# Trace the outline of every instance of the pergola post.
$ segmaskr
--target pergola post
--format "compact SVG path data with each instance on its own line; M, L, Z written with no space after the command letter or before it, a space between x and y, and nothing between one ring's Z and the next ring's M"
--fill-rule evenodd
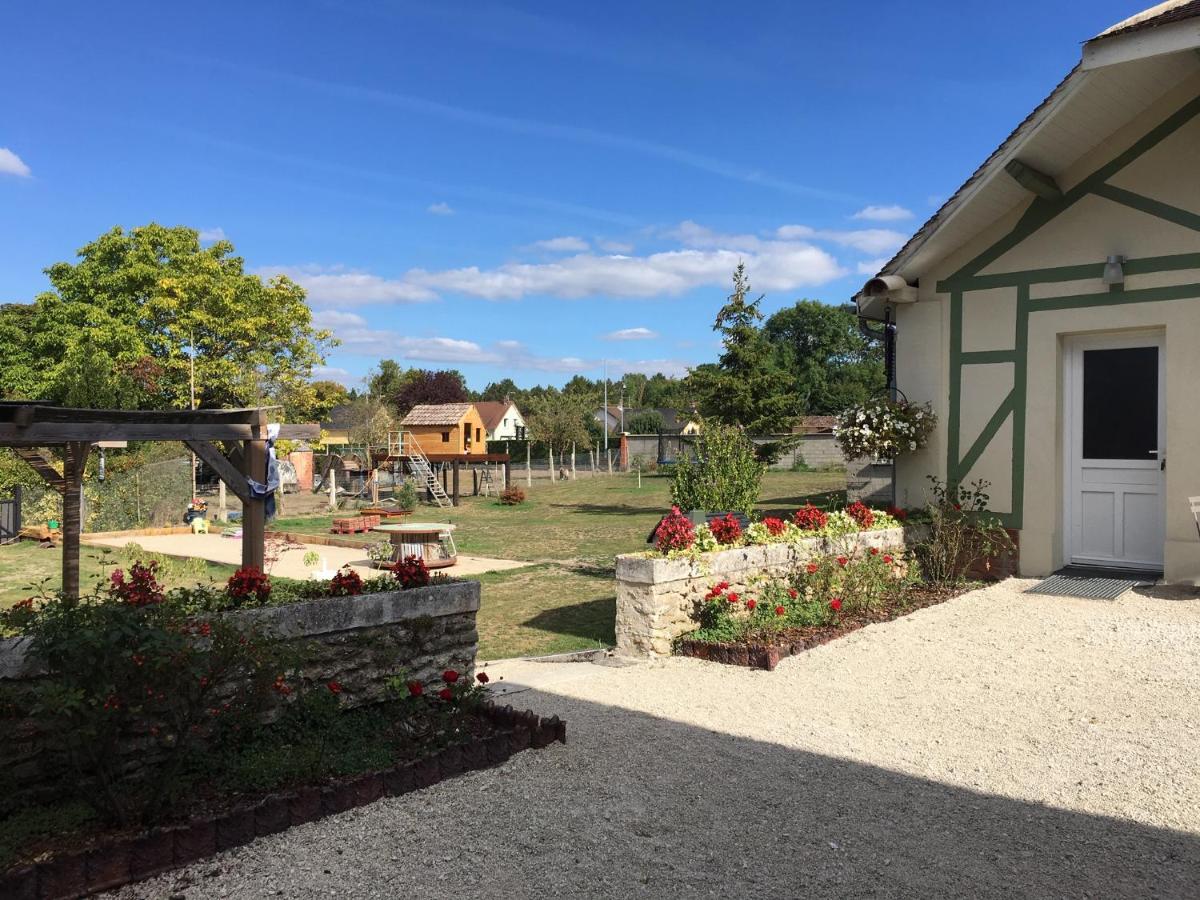
M242 566L256 568L263 571L265 563L265 498L253 497L243 504ZM243 458L246 476L264 484L267 476L267 442L265 438L266 423L264 419L255 426L256 433L262 435L261 439L243 441Z
M82 529L82 480L91 445L84 442L70 442L66 446L63 481L62 560L62 594L67 600L76 601L80 595L80 541Z

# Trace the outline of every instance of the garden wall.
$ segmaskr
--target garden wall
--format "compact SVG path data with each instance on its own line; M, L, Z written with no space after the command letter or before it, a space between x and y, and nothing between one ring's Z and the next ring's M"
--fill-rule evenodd
M866 531L837 538L812 538L789 544L768 544L712 552L701 555L699 561L648 556L637 554L618 556L616 562L617 591L616 632L617 653L622 656L647 658L671 655L673 640L697 627L692 615L715 582L728 581L733 591L740 593L753 590L752 581L763 575L785 576L806 562L823 555L861 551L873 546L881 550L905 549L913 538L908 529L894 528L889 530Z
M444 670L453 669L472 677L478 641L475 618L480 604L480 583L467 581L433 585L409 590L317 600L229 613L232 618L295 646L301 659L300 675L312 684L323 685L333 680L342 684L341 705L355 707L384 699L386 681L403 669L409 678L432 684ZM16 709L0 710L0 772L7 799L36 792L52 775L40 767L39 728L35 718L18 714ZM25 638L0 639L0 689L17 690L32 683L40 674L35 660L27 654ZM131 764L145 748L130 746Z

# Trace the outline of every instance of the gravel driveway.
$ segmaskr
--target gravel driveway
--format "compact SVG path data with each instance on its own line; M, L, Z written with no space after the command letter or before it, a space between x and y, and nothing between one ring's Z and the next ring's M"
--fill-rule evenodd
M1195 897L1200 895L1200 600L1128 595L1115 603L1022 595L1029 582L1013 580L859 633L781 663L773 674L681 659L630 667L512 662L491 665L492 676L537 686L510 701L568 719L570 744L520 755L505 765L273 836L117 895L122 897L255 898L754 897Z

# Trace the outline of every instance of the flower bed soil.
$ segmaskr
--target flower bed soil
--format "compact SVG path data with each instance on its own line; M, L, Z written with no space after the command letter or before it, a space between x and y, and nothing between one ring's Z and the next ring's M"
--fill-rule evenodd
M789 628L772 634L769 641L752 640L733 642L715 642L683 637L676 641L675 654L724 664L773 670L780 660L827 643L868 625L890 621L929 606L936 605L970 590L977 585L969 585L941 588L928 585L921 585L910 590L904 604L895 604L876 611L844 616L834 625Z
M23 864L0 874L0 897L10 900L54 900L86 896L145 879L269 835L390 796L400 796L467 772L501 764L515 753L566 741L566 723L556 717L541 718L534 714L488 703L479 712L481 727L465 742L445 747L435 753L388 768L252 797L240 796L235 804L208 803L201 813L192 807L187 819L142 832L107 832L62 837L57 845L32 848L42 858L35 864Z

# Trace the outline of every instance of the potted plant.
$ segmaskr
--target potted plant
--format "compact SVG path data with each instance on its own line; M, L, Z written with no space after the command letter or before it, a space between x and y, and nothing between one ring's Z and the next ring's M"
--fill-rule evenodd
M881 397L847 409L840 417L833 433L847 459L869 458L878 463L890 464L898 455L919 450L926 445L937 420L929 404L915 404L905 399Z

